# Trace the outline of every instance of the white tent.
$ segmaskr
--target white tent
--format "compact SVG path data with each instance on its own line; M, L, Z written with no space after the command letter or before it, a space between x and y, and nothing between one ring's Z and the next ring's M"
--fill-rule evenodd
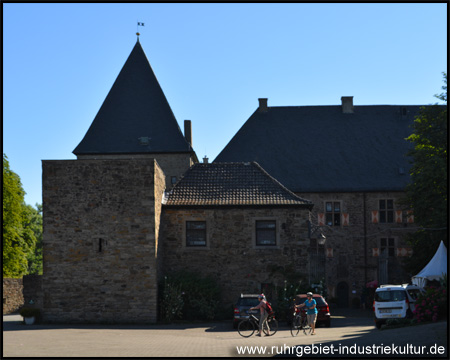
M417 275L412 277L412 283L417 285L423 288L428 280L438 280L443 277L444 274L447 274L447 250L442 240L438 249L433 257L430 261Z

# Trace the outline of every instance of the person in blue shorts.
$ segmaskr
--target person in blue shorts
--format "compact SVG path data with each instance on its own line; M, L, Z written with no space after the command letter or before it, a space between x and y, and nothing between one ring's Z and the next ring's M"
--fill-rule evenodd
M316 306L317 304L315 300L313 299L313 295L310 291L307 294L307 300L302 304L296 305L294 306L298 308L302 307L306 307L306 310L307 320L312 329L312 331L311 335L315 335L315 325L318 311Z

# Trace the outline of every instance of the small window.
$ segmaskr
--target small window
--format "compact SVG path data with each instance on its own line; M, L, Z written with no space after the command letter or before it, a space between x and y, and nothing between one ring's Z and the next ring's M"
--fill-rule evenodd
M276 246L276 220L256 220L256 246Z
M186 221L186 246L191 247L206 247L206 221Z
M340 226L341 224L341 207L340 202L326 202L326 214L325 212L326 220L326 224L329 226Z
M172 176L171 179L171 184L174 185L177 181L177 177L176 176Z
M393 238L381 238L380 241L380 250L382 255L384 250L385 251L386 251L388 256L390 257L394 257L395 255L395 239Z
M392 198L387 200L379 200L379 209L380 223L393 223L394 221L394 207Z

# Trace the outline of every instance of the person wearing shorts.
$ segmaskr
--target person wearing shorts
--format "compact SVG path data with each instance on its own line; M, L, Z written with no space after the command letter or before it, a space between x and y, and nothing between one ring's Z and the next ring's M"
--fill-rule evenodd
M315 335L315 325L318 311L316 306L316 302L313 298L313 294L309 291L307 294L307 299L303 304L295 305L295 307L305 307L306 309L306 313L308 324L312 327L312 331L311 335Z
M267 331L268 329L266 336L270 336L270 329L267 323L268 311L267 313L266 306L266 302L265 297L262 293L258 296L258 300L261 302L255 307L250 308L250 310L253 310L260 309L259 333L255 336L261 336L262 334L263 326L266 322L267 326Z

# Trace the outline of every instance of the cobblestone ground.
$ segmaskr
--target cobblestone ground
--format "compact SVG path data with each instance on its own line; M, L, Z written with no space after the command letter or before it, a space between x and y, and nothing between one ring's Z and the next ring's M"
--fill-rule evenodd
M374 328L372 318L366 317L336 316L332 321L332 327L328 328L318 327L316 336L306 336L301 333L296 337L292 337L287 327L280 326L279 332L273 337L260 337L242 338L231 326L231 322L185 325L126 326L66 325L22 325L20 315L5 315L3 319L3 357L184 357L211 357L240 356L237 349L247 346L260 346L266 353L258 355L273 356L299 345L309 345L324 346L332 344L354 345L387 344L395 343L396 345L409 344L428 346L436 344L447 348L447 322L381 331ZM241 356L249 356L247 352Z

